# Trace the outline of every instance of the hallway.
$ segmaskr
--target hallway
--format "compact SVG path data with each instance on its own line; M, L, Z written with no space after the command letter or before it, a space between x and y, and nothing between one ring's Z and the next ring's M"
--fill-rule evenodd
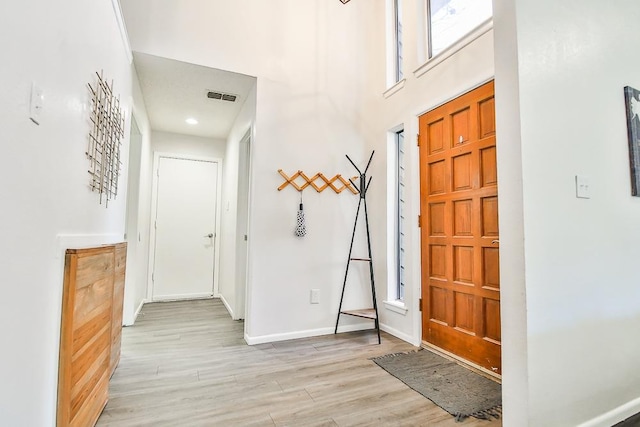
M500 421L491 422L469 419L457 424L453 417L376 366L369 358L389 353L414 350L411 345L383 332L382 345L376 345L376 335L369 331L326 336L247 347L243 339L243 322L232 321L219 299L194 301L150 304L145 305L135 326L123 329L122 359L110 383L110 399L97 425L102 426L353 426L403 425L410 426L500 426Z

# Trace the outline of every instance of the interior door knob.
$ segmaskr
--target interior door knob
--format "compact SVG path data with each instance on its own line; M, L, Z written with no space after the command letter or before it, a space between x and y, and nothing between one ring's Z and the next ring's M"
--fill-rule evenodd
M212 233L210 233L206 235L203 237L213 238L214 236L214 234Z
M499 240L492 240L491 244L499 244Z

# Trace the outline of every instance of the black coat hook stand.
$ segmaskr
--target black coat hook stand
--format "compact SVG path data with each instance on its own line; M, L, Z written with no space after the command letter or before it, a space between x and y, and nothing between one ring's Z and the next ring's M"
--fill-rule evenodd
M334 334L338 333L338 327L341 315L346 315L370 319L374 320L379 344L381 343L374 276L372 257L371 242L366 197L371 181L371 177L367 178L367 172L371 164L375 151L373 151L363 172L358 168L348 155L346 156L349 161L357 171L359 175L359 185L350 179L351 184L356 188L360 195L350 244L348 257L337 318ZM350 264L352 261L359 262L368 262L369 264L371 291L372 291L372 308L359 309L355 310L343 310L342 308L347 280ZM352 257L352 252L361 206L364 206L364 215L366 230L368 257L364 258Z

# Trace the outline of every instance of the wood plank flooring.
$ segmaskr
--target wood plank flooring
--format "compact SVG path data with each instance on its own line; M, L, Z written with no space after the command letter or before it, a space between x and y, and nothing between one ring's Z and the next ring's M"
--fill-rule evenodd
M415 350L410 344L383 333L381 345L377 345L377 335L371 331L340 334L253 346L247 346L243 339L243 322L232 321L219 299L194 301L146 304L135 326L123 329L121 362L110 383L110 400L97 424L102 427L131 426L412 426L460 427L500 426L501 422L469 419L457 424L452 416L375 365L369 358L390 353Z

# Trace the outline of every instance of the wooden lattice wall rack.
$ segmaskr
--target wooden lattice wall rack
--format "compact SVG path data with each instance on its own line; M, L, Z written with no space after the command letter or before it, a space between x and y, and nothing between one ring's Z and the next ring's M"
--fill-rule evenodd
M278 187L278 192L290 185L301 192L310 186L320 193L328 188L332 189L335 193L339 194L346 189L350 191L354 194L358 194L358 192L351 181L357 179L357 177L346 179L340 174L338 174L331 178L327 178L323 173L317 173L311 177L310 177L300 170L289 177L281 168L277 171L286 181ZM300 185L295 180L299 180L303 181ZM321 183L317 185L316 180ZM341 185L336 185L336 183L340 183Z

